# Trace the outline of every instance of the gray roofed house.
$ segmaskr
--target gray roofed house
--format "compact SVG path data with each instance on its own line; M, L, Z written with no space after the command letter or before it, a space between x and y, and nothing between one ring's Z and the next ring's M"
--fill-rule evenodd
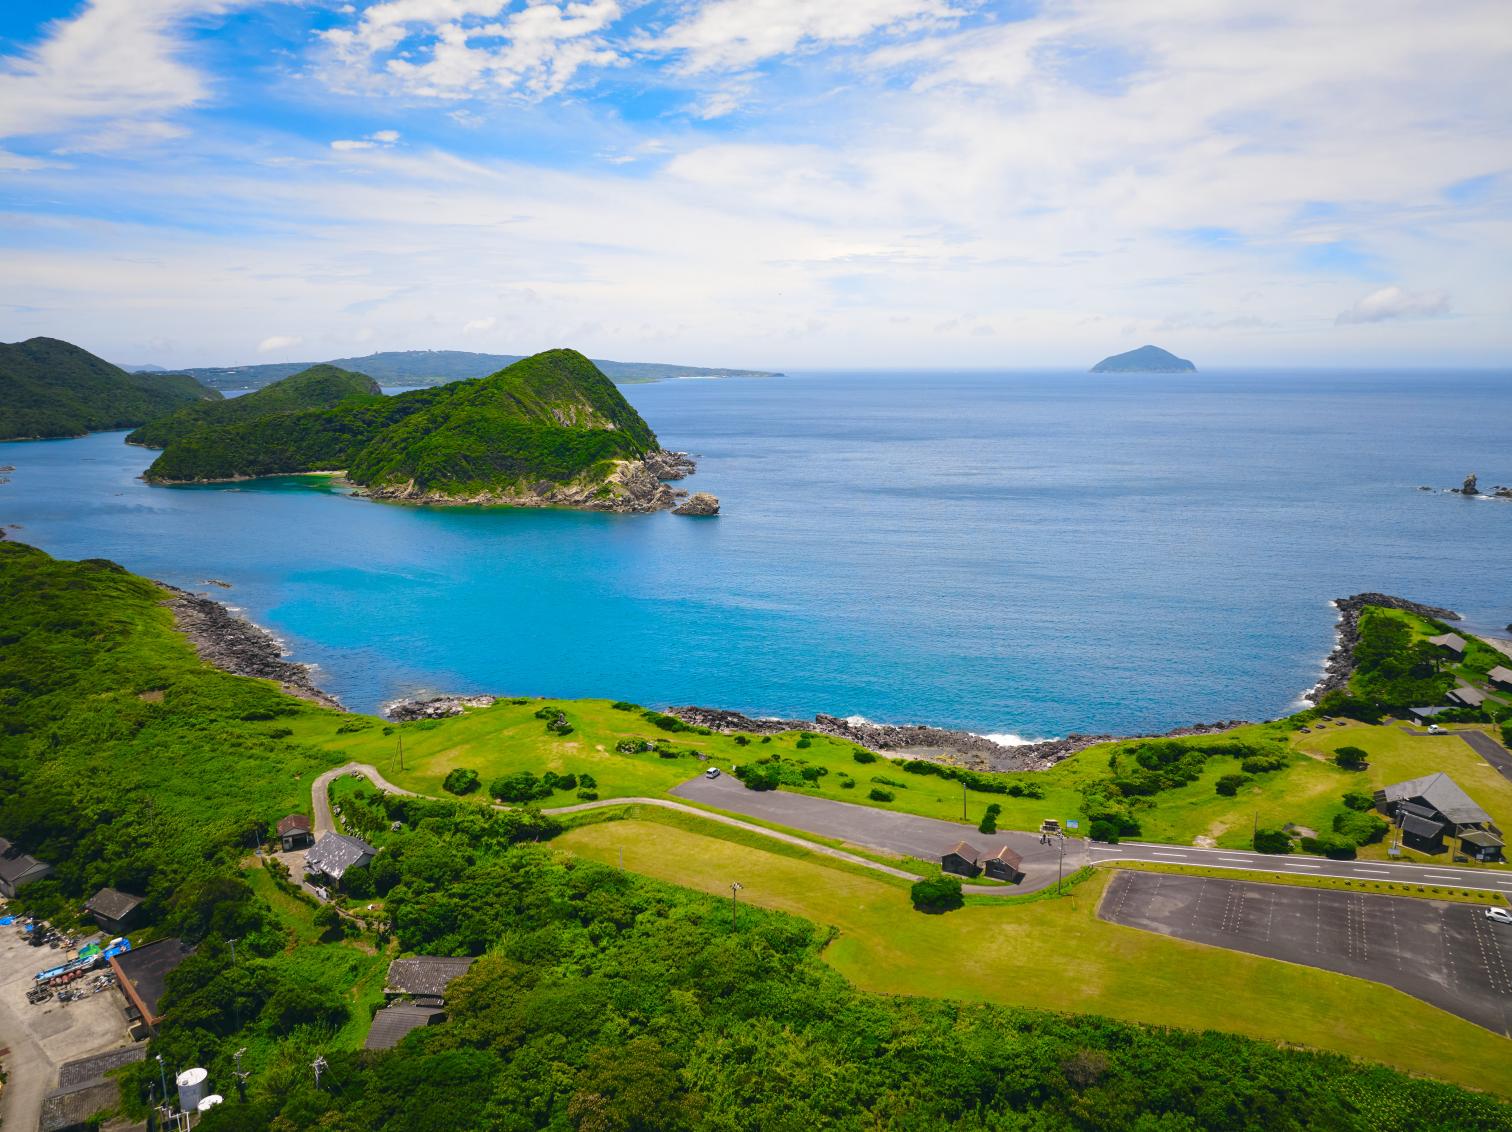
M1452 632L1427 638L1427 643L1447 650L1456 655L1462 656L1466 649L1466 641L1459 635Z
M1460 840L1459 852L1478 860L1493 861L1499 858L1503 848L1500 832L1491 822L1490 815L1478 805L1446 774L1438 772L1387 786L1375 793L1376 805L1401 824L1404 840L1412 847L1427 852L1443 851L1442 836L1447 834ZM1473 836L1483 833L1490 837Z
M1428 720L1450 709L1444 706L1440 705L1438 706L1429 706L1415 707L1408 709L1411 715L1420 720Z
M1465 706L1473 708L1481 706L1487 698L1487 693L1467 685L1460 685L1447 693L1447 697Z
M94 918L101 928L118 934L128 926L128 922L145 899L110 887L100 889L86 904L85 908Z
M110 1071L145 1059L146 1044L137 1044L66 1063L60 1067L58 1087L46 1095L43 1101L38 1125L39 1132L58 1132L87 1127L89 1118L103 1111L115 1108L120 1102L119 1086L117 1080L104 1076Z
M314 847L307 851L305 859L306 872L322 875L338 883L350 869L364 866L370 863L376 851L372 846L358 838L342 834L328 833L318 841Z
M52 875L53 869L51 865L28 854L18 852L11 846L0 859L0 894L8 898L14 898L21 887Z
M365 1042L365 1048L371 1050L384 1050L391 1049L413 1030L434 1024L445 1019L444 1011L437 1007L430 1007L401 1002L385 1006L375 1013L370 1030Z
M1441 838L1443 830L1443 824L1417 814L1407 813L1402 816L1402 828L1405 835L1424 841L1435 841Z
M475 961L470 957L420 956L396 959L390 965L384 993L391 996L403 995L436 1000L438 1005L444 999L447 986L454 980L466 974Z
M1489 670L1488 677L1490 682L1506 689L1512 689L1512 669L1499 665Z

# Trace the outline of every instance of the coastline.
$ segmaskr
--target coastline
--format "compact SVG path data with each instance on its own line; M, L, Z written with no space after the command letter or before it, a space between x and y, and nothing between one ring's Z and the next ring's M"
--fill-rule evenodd
M1376 592L1365 592L1334 600L1332 604L1340 613L1335 627L1336 644L1323 662L1323 677L1301 697L1308 704L1315 705L1325 696L1333 692L1345 690L1354 669L1353 652L1359 641L1358 624L1361 611L1367 605L1397 609L1424 617L1445 621L1461 621L1461 615L1455 611Z

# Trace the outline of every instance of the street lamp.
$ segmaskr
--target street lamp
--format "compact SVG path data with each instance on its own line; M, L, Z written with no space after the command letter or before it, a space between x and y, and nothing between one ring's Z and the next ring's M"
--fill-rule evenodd
M739 882L732 882L730 886L732 895L732 931L738 931L737 915L738 909L738 893L744 886Z

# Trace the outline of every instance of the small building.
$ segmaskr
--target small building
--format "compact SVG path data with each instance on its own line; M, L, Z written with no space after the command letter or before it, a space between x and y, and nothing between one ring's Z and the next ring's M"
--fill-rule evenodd
M1450 653L1457 657L1463 658L1467 645L1463 637L1454 633L1448 633L1427 638L1427 643Z
M344 834L328 833L317 842L306 854L305 867L307 873L327 880L339 886L343 877L353 868L364 867L370 863L376 853L375 848L359 838Z
M1023 877L1022 864L1023 856L1009 847L1005 846L984 861L984 872L987 877L1012 883L1018 883Z
M375 1014L365 1045L366 1049L381 1050L392 1048L413 1030L445 1020L445 996L451 982L467 973L475 960L469 957L421 956L394 960L390 966L384 993L390 1001Z
M154 1033L162 1018L159 1006L166 984L166 977L194 951L176 938L165 938L114 956L109 961L128 1003L127 1017L134 1022L139 1021L149 1033Z
M60 1069L58 1086L43 1098L38 1125L39 1132L71 1132L93 1127L89 1119L103 1111L114 1109L120 1104L119 1084L116 1079L105 1075L111 1071L145 1059L146 1045L137 1044L63 1064Z
M1488 680L1497 687L1508 690L1512 690L1512 669L1498 665L1488 671Z
M276 828L283 852L308 847L313 841L310 818L302 814L294 814L281 819Z
M17 849L8 840L0 839L0 895L13 900L21 888L28 884L45 879L54 873L51 865Z
M942 855L941 862L942 871L969 877L976 877L980 871L978 864L980 854L976 848L963 841L958 843Z
M144 898L120 891L110 887L100 889L86 904L85 908L104 931L117 935L124 933L130 926Z
M1420 722L1429 722L1436 716L1450 709L1445 706L1427 706L1410 708L1409 713Z
M1461 685L1447 693L1447 698L1465 707L1478 708L1483 704L1487 697L1487 693L1467 685Z
M1478 805L1446 774L1439 772L1387 786L1375 792L1374 800L1377 807L1401 827L1404 844L1423 852L1434 853L1445 851L1445 838L1457 839L1461 853L1475 860L1495 861L1501 858L1504 846L1501 831L1491 822L1490 815Z

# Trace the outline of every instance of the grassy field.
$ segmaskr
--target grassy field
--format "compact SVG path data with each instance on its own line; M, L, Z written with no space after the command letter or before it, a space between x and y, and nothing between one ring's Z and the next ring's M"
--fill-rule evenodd
M1006 1003L1060 1011L1097 1013L1129 1020L1198 1029L1220 1028L1275 1041L1335 1050L1504 1095L1512 1095L1512 1045L1505 1039L1386 987L1335 974L1194 944L1102 922L1094 914L1109 875L1101 872L1063 898L1013 908L974 904L941 917L914 913L902 886L664 824L632 819L569 830L556 844L577 854L626 867L636 872L713 893L728 894L731 881L742 882L741 900L789 912L840 930L825 957L855 984L870 991Z

